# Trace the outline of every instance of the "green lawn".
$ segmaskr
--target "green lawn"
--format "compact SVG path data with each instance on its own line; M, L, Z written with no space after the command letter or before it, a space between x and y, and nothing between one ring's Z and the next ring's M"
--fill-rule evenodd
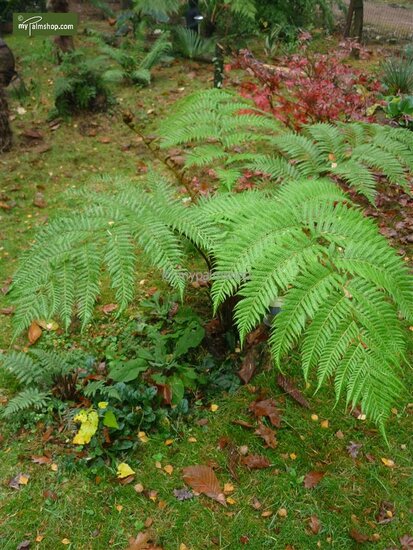
M223 395L213 401L219 408L213 413L208 402L199 403L190 417L175 422L161 434L149 434L149 441L141 445L136 453L122 457L136 472L132 484L122 485L116 480L116 461L103 467L73 459L72 431L63 424L61 434L55 429L48 441L41 440L47 426L32 425L19 429L12 423L0 423L0 549L13 550L24 540L31 540L31 548L48 549L62 548L87 549L127 548L127 540L150 525L158 545L166 550L239 549L281 549L310 550L319 548L358 549L363 534L379 549L401 548L400 537L413 534L413 469L412 452L413 404L406 400L393 414L388 426L389 448L372 425L335 406L332 392L322 392L313 397L312 386L304 390L312 408L302 408L275 384L273 372L263 372L234 395ZM77 117L53 130L45 120L52 103L53 74L41 40L11 37L8 41L17 56L26 82L34 81L33 94L18 110L19 102L11 100L16 148L0 159L0 192L14 207L0 211L0 284L14 272L16 257L33 241L36 228L55 212L76 207L76 199L63 195L65 191L90 187L107 188L109 184L93 181L92 176L102 174L125 174L140 186L147 163L166 169L142 140L122 123L120 109L112 113ZM128 87L116 90L121 106L133 110L146 135L152 132L157 119L168 113L170 104L193 89L211 85L212 68L203 65L176 62L170 67L157 69L152 87L141 91ZM212 464L220 481L234 485L227 508L202 495L180 503L172 492L183 487L182 467L196 464ZM279 400L284 423L277 433L278 447L265 450L263 441L250 430L230 422L239 418L251 422L248 406L262 392ZM230 451L247 445L250 452L267 456L271 464L269 468L250 471L242 466L232 467ZM159 276L141 267L145 284L137 290L137 299L129 313L139 309L139 300L150 287L160 285ZM0 315L0 348L8 350L11 340L10 316ZM312 471L324 472L324 477L314 489L305 489L302 477ZM14 391L14 382L0 371L0 400ZM21 473L30 475L28 482L18 490L9 487L9 480ZM40 131L45 139L34 144L21 135L32 127ZM31 456L49 453L54 462L43 465L32 463ZM351 441L362 445L356 458L351 457L347 449ZM47 205L44 209L33 205L33 200L40 191ZM320 520L319 532L313 533L309 524L312 515ZM98 328L105 321L98 317L89 332L116 328ZM390 511L384 523L378 523L380 509ZM35 148L47 142L52 149L39 154ZM82 35L76 41L92 48L92 43ZM9 305L7 296L0 295L0 309ZM86 339L75 332L72 339L85 345ZM27 343L24 336L12 344L21 348ZM300 381L298 369L293 365L289 371ZM171 476L162 469L167 465L174 467ZM141 494L133 488L138 482L144 486ZM59 346L64 337L51 335ZM197 425L200 418L208 419L206 426Z

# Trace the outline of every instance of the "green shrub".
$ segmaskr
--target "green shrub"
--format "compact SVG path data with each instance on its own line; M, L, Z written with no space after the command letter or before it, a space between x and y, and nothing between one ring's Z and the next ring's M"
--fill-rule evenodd
M214 51L215 43L210 39L204 38L197 33L191 30L181 26L178 26L174 31L174 49L182 56L189 59L207 59L211 60Z
M382 66L382 80L386 90L389 95L396 95L413 93L413 59L405 57L393 57L384 62Z
M65 117L80 111L101 111L106 110L111 101L111 94L107 83L104 77L104 73L107 68L107 64L106 60L103 56L91 58L88 58L83 50L77 50L73 52L65 54L62 62L59 68L59 75L56 80L54 92L55 102L55 109L51 116L59 115Z
M151 71L153 67L160 63L171 50L171 45L166 35L158 39L154 44L149 52L145 56L141 45L135 46L131 48L127 46L123 48L113 48L109 46L102 46L102 51L107 57L119 64L120 69L109 69L105 71L103 77L105 81L112 82L120 82L124 80L147 87L151 81Z

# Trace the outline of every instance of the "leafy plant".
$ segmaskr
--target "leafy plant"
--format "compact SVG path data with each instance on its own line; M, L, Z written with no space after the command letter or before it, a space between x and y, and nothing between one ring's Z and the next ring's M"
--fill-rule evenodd
M55 100L55 109L51 116L58 115L66 117L79 111L98 111L105 110L108 106L111 99L111 95L106 81L104 77L104 73L107 67L106 60L103 56L88 58L83 50L77 50L63 55L63 60L59 68L60 76L56 79L54 92Z
M191 95L178 104L175 111L160 128L162 147L190 146L186 158L186 168L212 166L223 186L230 190L247 170L256 179L280 182L312 177L329 177L335 181L341 181L350 186L373 202L375 197L376 174L384 175L392 185L400 185L409 192L408 174L413 172L413 142L402 130L373 124L353 123L320 123L306 126L300 134L284 128L273 116L257 109L248 101L223 90L212 90Z
M390 97L386 106L385 111L389 117L395 120L400 126L408 128L413 130L413 96L397 96L393 97Z
M304 374L307 379L316 371L318 388L334 375L337 400L345 393L347 404L354 406L360 402L365 413L375 421L384 433L384 421L394 403L399 400L403 390L398 374L404 360L405 336L399 315L412 319L413 281L404 264L377 229L333 182L323 179L303 179L290 182L275 190L222 195L202 201L189 209L175 197L173 190L157 176L153 176L152 193L148 194L122 180L114 195L95 194L85 195L92 203L82 211L50 223L38 237L35 244L25 257L15 278L16 328L21 330L35 318L50 318L61 314L67 327L75 304L84 326L92 316L94 303L99 293L102 263L106 264L121 310L133 299L137 247L157 267L163 270L164 277L182 294L185 284L185 261L187 240L211 259L214 264L212 294L215 310L235 294L239 300L235 310L235 320L241 340L261 321L273 300L282 296L284 307L273 323L270 347L275 365L280 368L283 358L298 345L300 349ZM150 360L142 356L139 365L131 365L137 371Z
M164 22L168 21L170 15L178 12L181 4L180 0L133 0L134 8L140 15L145 16L149 16L153 18L158 21Z
M394 57L385 61L382 66L382 79L384 87L389 95L393 95L408 94L413 92L413 60L412 58L401 56L403 57Z
M377 102L377 93L380 89L380 84L345 62L346 57L350 54L349 44L327 54L312 53L307 49L307 35L303 35L306 39L300 41L300 53L285 57L278 62L277 67L264 64L259 61L247 50L240 51L237 65L252 74L258 83L249 81L243 83L241 89L242 95L251 98L259 108L272 113L275 117L294 129L298 129L307 123L355 120L370 120L367 109Z
M102 46L102 52L111 59L120 65L120 69L110 69L106 70L103 76L106 81L117 82L124 80L130 81L135 84L139 84L145 86L149 85L151 81L151 70L171 51L171 45L166 36L158 39L148 53L144 56L140 46L136 46L134 50L127 47L120 49L107 46Z
M214 43L209 39L204 38L192 30L181 26L178 26L174 31L174 49L184 57L191 59L204 59L209 57L211 59L214 49Z
M8 417L29 409L45 410L51 400L52 396L65 400L72 399L76 394L76 387L79 367L76 362L76 355L65 356L56 352L52 352L39 349L32 349L29 353L15 352L0 356L0 362L3 368L16 377L24 389L9 401L2 412L2 416Z

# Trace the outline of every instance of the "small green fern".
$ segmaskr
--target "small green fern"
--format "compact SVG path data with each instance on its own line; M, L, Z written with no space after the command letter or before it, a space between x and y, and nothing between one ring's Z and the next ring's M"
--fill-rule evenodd
M118 64L120 68L110 68L105 71L103 75L104 80L108 82L118 82L125 80L144 86L148 86L151 81L151 71L171 50L171 45L166 34L158 39L146 55L143 54L143 48L141 44L134 48L115 48L105 45L101 47L102 53L110 59Z
M307 378L314 372L320 385L334 376L337 399L345 392L347 402L354 406L361 402L364 411L384 430L384 422L391 408L403 393L399 373L404 360L406 336L398 315L413 319L413 281L404 264L377 229L333 182L327 179L312 179L291 181L273 190L219 195L188 207L175 197L173 189L155 173L149 177L150 194L119 179L113 186L113 195L83 193L84 210L49 223L25 257L15 277L12 290L17 306L15 316L16 330L23 330L35 318L51 318L60 315L67 327L74 312L78 314L84 327L91 319L105 266L121 310L134 298L135 266L142 254L162 272L171 285L182 293L186 284L187 246L188 239L214 265L212 295L215 310L230 296L237 295L241 298L235 310L235 320L242 340L262 319L274 299L282 297L284 305L273 326L270 347L276 366L280 367L285 356L298 346L301 350L304 374Z
M213 165L220 180L226 188L232 188L245 170L251 170L269 177L275 181L289 181L303 177L326 177L343 182L374 203L376 192L376 176L382 175L392 184L401 186L406 192L411 192L408 178L413 172L413 136L400 129L365 123L320 123L308 126L301 135L284 128L270 114L262 112L245 99L223 90L211 90L196 93L181 101L172 114L161 126L159 132L162 139L162 147L188 146L186 168Z
M20 392L19 394L12 398L2 410L2 417L8 418L18 413L31 409L40 410L46 407L50 399L50 393L40 391L35 388L29 388Z
M3 417L8 417L16 413L31 409L41 410L47 406L50 400L53 390L55 389L65 381L66 376L78 369L72 364L67 362L65 358L62 354L56 352L39 349L32 349L27 353L13 351L4 355L0 355L0 366L18 379L17 380L25 388L9 401L1 413Z

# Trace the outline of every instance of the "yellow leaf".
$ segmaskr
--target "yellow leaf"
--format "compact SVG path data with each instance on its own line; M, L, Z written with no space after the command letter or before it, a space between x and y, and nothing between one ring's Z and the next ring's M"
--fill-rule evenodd
M211 412L216 412L219 408L219 406L215 404L211 404L210 408Z
M167 446L169 446L173 444L174 442L174 440L172 439L168 439L163 443Z
M390 468L393 468L395 466L395 462L393 460L385 458L381 458L382 463L386 466Z
M262 512L261 516L265 518L268 517L270 517L273 513L273 512L269 510L267 511Z
M52 463L51 466L51 470L55 472L59 471L58 470L58 465L56 463Z
M225 483L224 486L224 494L227 494L225 495L232 493L234 490L234 486L230 483Z
M320 425L321 427L322 428L327 429L329 426L329 421L327 420L323 420Z
M98 407L101 409L106 409L108 405L108 402L102 401L98 403Z
M288 512L287 511L285 508L280 508L277 512L278 516L283 518L287 517Z
M150 440L149 439L144 431L140 431L138 434L138 437L142 443L146 443Z
M93 436L96 432L98 428L99 417L96 411L92 409L93 410L82 410L74 417L74 421L81 424L79 431L73 439L73 443L77 445L83 445L88 444Z
M188 547L183 543L181 543L179 549L180 550L188 550Z
M126 463L120 463L117 468L117 478L122 479L135 474L135 471Z
M235 499L231 498L233 497L227 497L226 500L227 503L231 505L237 504L236 503Z
M155 467L158 469L162 469L162 466L160 461L156 461L155 463Z
M289 457L290 457L291 460L296 460L297 456L295 453L290 453Z
M22 473L19 477L19 484L23 485L27 485L29 480L29 477L23 474Z
M59 326L57 322L50 320L40 319L42 320L36 320L36 323L43 329L49 331L54 331L58 330Z
M189 437L188 440L188 442L192 443L196 443L197 441L198 440L194 437Z
M311 416L311 420L316 421L318 421L319 418L317 414L312 414Z
M115 506L117 511L120 512L122 511L123 507L122 505L118 504Z
M67 545L71 544L71 541L69 539L65 538L61 540L61 543L65 545Z
M172 475L173 471L174 471L174 469L172 465L167 465L163 468L164 470L168 475Z
M36 542L40 542L44 539L44 535L38 535L35 540Z

